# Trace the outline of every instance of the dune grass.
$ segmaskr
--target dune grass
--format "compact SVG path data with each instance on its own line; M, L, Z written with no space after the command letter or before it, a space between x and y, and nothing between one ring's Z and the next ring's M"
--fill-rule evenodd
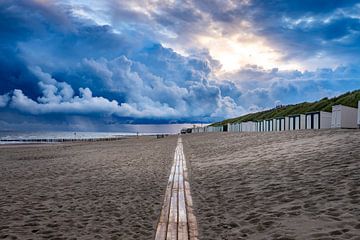
M233 123L249 121L256 121L275 118L288 116L294 114L303 114L309 112L319 111L323 111L332 112L332 106L341 104L346 106L358 108L358 102L360 99L360 90L354 90L356 91L348 92L337 97L329 98L324 98L318 101L314 102L305 102L297 104L277 107L272 109L254 113L247 114L239 117L229 119L211 124L211 126L218 126L225 125L228 123Z

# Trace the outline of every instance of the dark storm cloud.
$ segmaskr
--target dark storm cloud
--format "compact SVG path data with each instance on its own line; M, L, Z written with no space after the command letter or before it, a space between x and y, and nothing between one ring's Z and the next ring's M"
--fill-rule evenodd
M130 29L120 33L107 25L100 25L77 18L70 14L67 8L60 5L52 5L38 6L35 2L25 4L21 2L17 4L6 2L0 5L1 16L14 27L4 27L7 40L1 43L1 56L8 55L0 61L2 69L7 69L1 72L1 106L28 114L49 116L53 114L90 115L115 116L119 119L126 118L157 120L197 121L215 119L234 114L237 107L236 104L228 104L230 96L222 96L220 88L222 84L210 83L208 79L215 61L208 55L202 54L184 57ZM55 16L54 8L59 9ZM226 115L219 115L220 111Z
M77 9L93 15L98 13L89 6L75 6L66 1L4 1L0 2L0 110L8 116L43 117L43 121L70 118L74 121L77 117L101 120L106 124L119 121L160 122L212 121L242 114L250 111L273 107L277 102L288 103L316 99L322 96L331 96L357 87L360 74L355 64L359 62L359 21L357 1L268 1L185 1L181 4L168 2L156 5L150 1L143 2L141 9L130 7L133 2L109 1L105 4L102 15L109 15L106 24L100 24L97 19L75 13ZM283 71L276 69L269 70L256 66L248 66L221 79L214 78L214 71L220 68L220 62L212 58L208 50L190 44L198 34L210 34L214 29L224 36L244 29L265 39L273 46L284 52L287 59L308 59L319 53L329 58L339 59L340 67L321 69L314 71ZM166 38L190 46L189 55L185 57L160 43Z

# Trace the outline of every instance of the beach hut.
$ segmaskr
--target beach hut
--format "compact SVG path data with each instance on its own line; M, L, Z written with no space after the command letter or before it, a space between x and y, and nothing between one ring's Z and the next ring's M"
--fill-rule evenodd
M332 107L332 109L331 128L356 128L358 127L357 122L358 109L342 105L336 105Z
M222 132L223 131L223 127L221 126L215 126L217 127L213 126L208 126L208 132Z
M303 114L295 114L297 115L292 115L288 116L289 128L289 130L296 130L305 129L305 115Z
M241 123L236 123L236 128L235 126L236 132L241 132Z
M285 131L289 130L289 117L285 117Z
M266 125L265 120L262 120L261 123L261 131L264 132L266 131Z
M261 132L261 122L260 121L256 121L255 123L256 127L256 132Z
M285 117L279 117L275 119L275 130L278 131L285 131Z
M358 121L358 126L360 129L360 100L358 103L358 115L357 120L358 118L357 123Z
M239 130L238 131L239 126L238 128L239 124L237 123L228 123L228 130L227 128L228 132L238 132Z
M305 129L326 129L331 127L331 121L332 113L328 112L321 111L318 111L314 112L310 112L305 114L306 118L305 127Z
M228 132L233 132L233 124L228 123L227 126Z
M256 122L257 124L257 132L263 132L264 131L263 126L263 121L258 121Z
M240 125L240 132L244 132L245 130L245 126L244 122L241 122Z
M273 125L273 119L268 119L266 120L265 121L265 131L269 132L267 131L273 131L274 126L273 128L274 123Z
M240 132L240 124L238 123L234 123L232 124L231 125L231 131L234 132Z
M251 121L247 121L249 122L242 122L241 127L243 132L255 132L256 130L256 123Z

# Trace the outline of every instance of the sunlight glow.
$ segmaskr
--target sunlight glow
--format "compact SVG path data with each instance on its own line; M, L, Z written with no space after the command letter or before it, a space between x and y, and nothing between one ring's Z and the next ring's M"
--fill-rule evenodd
M247 65L256 65L268 69L272 68L291 69L301 69L301 65L286 63L281 61L281 53L266 45L266 43L256 36L247 36L245 37L237 35L229 37L223 37L217 38L206 36L200 36L198 40L200 44L207 47L212 57L220 61L222 65L221 72L228 72L235 71Z

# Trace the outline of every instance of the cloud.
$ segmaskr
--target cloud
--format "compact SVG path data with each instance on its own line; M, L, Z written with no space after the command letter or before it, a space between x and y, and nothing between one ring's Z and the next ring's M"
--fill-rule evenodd
M6 107L10 99L9 94L3 94L5 95L0 95L0 108L5 107Z
M250 65L234 73L224 75L223 77L232 83L237 85L242 94L238 97L238 104L247 109L254 107L257 109L271 108L276 106L278 101L284 104L291 104L306 101L315 101L324 97L330 97L358 88L360 80L360 73L357 65L341 66L334 69L328 68L317 69L316 71L308 71L290 70L284 71L277 69L272 69L268 70L257 66Z
M297 1L204 1L196 0L179 3L167 1L162 4L151 1L110 1L89 6L77 1L5 1L0 2L0 23L0 28L3 37L0 46L0 95L0 112L42 118L52 121L55 117L64 120L82 118L95 119L103 124L118 122L209 122L240 115L252 111L273 107L280 102L284 104L316 100L324 96L332 96L358 87L360 73L357 66L359 59L359 18L354 10L360 8L353 1L325 3L322 8L318 3L301 4ZM301 60L304 65L313 65L315 69L287 70L280 68L267 68L258 64L239 66L235 72L221 72L222 62L214 58L211 45L205 45L199 40L209 38L213 39L232 40L219 43L239 43L234 54L242 53L243 46L252 45L251 53L261 53L252 42L261 43L266 51L280 52L283 61ZM227 57L228 62L233 62L233 58Z

